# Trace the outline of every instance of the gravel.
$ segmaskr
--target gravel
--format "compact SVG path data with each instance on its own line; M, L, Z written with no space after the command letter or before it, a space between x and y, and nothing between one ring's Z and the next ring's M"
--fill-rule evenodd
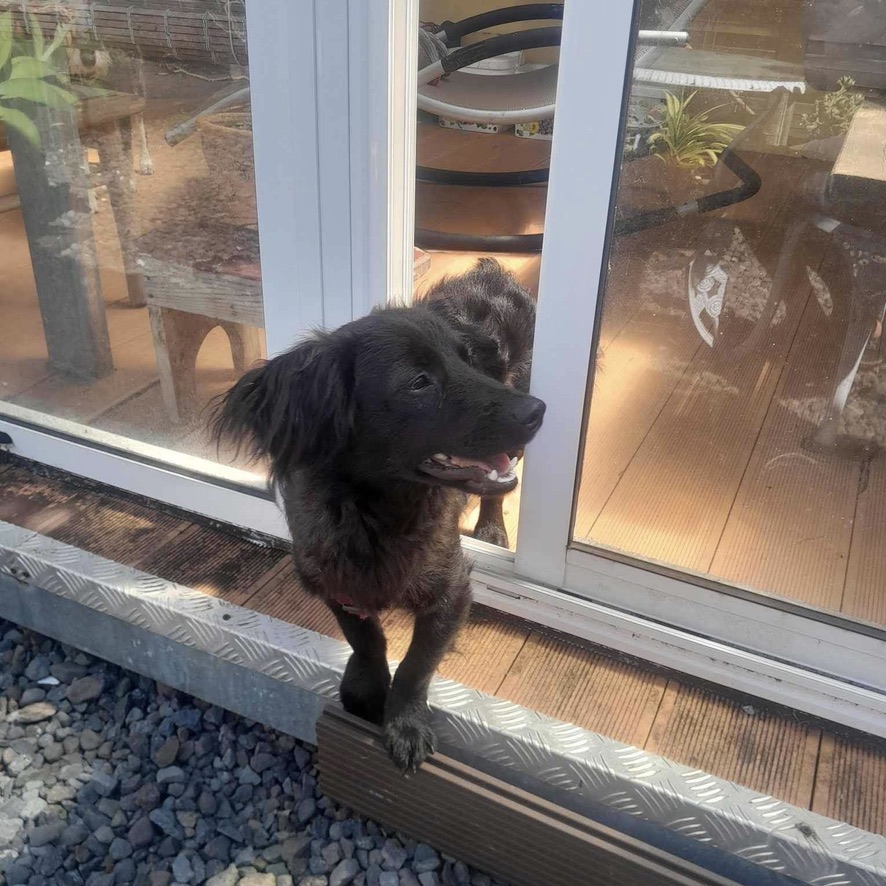
M319 792L313 750L287 736L0 620L0 882L12 886L379 886L497 886L492 879L428 845L387 830L335 804Z

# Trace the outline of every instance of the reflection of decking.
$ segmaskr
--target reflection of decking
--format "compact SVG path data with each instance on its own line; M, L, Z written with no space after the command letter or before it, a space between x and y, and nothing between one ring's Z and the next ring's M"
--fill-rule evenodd
M773 329L768 348L739 363L719 359L700 339L689 316L683 271L688 253L680 231L660 230L616 241L601 328L602 371L597 374L577 511L576 539L662 562L886 625L886 547L881 542L886 525L886 454L865 465L839 456L814 455L800 447L820 411L837 358L844 324L838 318L842 289L835 251L823 240L809 243L804 257L809 273L799 263L790 283L789 310ZM754 159L765 180L760 195L732 212L739 229L735 248L740 274L727 300L727 315L740 300L756 311L767 293L795 188L808 169L800 162L771 157ZM500 231L496 194L427 187L417 196L419 224L472 232ZM437 154L434 162L479 170L531 164L514 137L435 132L427 128L419 145L445 138L464 142L457 155ZM883 370L863 369L847 410L851 429L878 434L886 447L886 408L877 401ZM468 266L476 256L434 253L430 272L419 286ZM527 188L519 207L536 212L520 222L528 232L542 229L543 191ZM530 289L537 287L538 257L501 257ZM512 544L516 536L517 496L506 502ZM688 222L684 232L696 236L713 222L707 217ZM593 281L588 281L575 297L593 298ZM651 195L633 196L643 206ZM465 201L457 212L449 201Z
M603 372L598 375L587 440L576 528L576 538L783 596L881 624L886 623L886 549L880 542L886 522L886 473L882 456L864 464L839 455L819 455L802 448L803 439L815 428L835 365L844 327L838 317L843 291L835 250L824 240L811 241L793 276L789 288L789 310L771 331L767 346L739 363L718 358L697 336L690 320L682 272L662 270L674 255L650 251L640 236L619 242L615 253L602 330ZM741 280L727 296L727 305L765 291L781 244L793 187L804 168L784 160L763 157L764 190L736 214L740 235ZM886 441L886 412L878 397L878 369L863 370L847 409L848 429Z
M637 665L581 642L552 635L532 625L477 607L453 654L442 664L441 675L682 763L743 784L756 790L879 834L886 830L886 741L833 732L784 709L770 709L749 698L729 696ZM0 518L201 591L340 639L340 635L328 609L296 587L290 564L282 551L261 547L124 500L33 475L24 468L0 464ZM411 634L408 617L393 611L384 616L391 659L402 658Z

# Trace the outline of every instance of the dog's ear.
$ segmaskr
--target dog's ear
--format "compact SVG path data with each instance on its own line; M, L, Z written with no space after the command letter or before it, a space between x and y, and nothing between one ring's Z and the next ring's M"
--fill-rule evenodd
M223 397L217 407L213 423L213 435L217 441L226 440L247 448L253 457L266 457L270 459L273 476L279 477L295 467L328 463L347 446L353 420L351 370L346 347L327 336L317 336L302 342L291 350L246 373Z

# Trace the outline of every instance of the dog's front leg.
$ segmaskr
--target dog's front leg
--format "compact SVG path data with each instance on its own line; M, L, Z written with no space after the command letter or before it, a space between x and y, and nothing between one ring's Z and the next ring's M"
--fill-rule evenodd
M427 699L429 684L439 663L451 647L459 628L467 616L471 601L470 586L466 581L450 591L431 608L423 610L416 615L411 644L394 677L388 697L384 720L384 738L387 750L394 763L403 771L416 770L435 748L435 737L430 724L430 712Z
M348 661L340 688L340 697L345 710L368 721L382 725L386 701L391 680L386 651L386 639L377 615L362 617L347 611L339 603L328 603L353 651Z

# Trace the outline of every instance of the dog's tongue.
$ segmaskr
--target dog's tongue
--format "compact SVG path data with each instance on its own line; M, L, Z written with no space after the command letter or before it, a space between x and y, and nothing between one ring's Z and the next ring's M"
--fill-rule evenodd
M452 464L458 467L479 467L487 472L494 470L501 474L506 473L510 466L510 459L507 453L500 453L483 460L463 458L451 455L450 460Z

